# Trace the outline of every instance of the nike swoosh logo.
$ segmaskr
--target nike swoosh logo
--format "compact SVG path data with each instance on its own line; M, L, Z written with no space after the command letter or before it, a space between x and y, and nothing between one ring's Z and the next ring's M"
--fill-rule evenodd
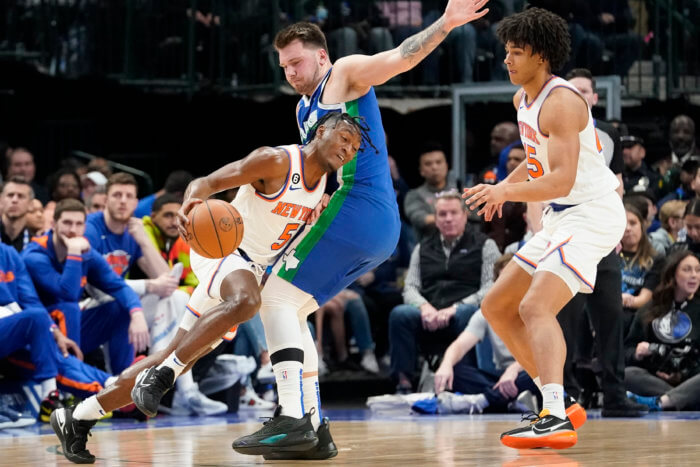
M289 187L289 190L292 191L300 189L302 187Z
M64 409L60 409L56 411L56 418L61 432L64 432L65 422Z
M564 422L559 424L548 428L543 430L538 429L537 427L533 427L533 432L537 434L542 434L551 432L567 424L569 422Z

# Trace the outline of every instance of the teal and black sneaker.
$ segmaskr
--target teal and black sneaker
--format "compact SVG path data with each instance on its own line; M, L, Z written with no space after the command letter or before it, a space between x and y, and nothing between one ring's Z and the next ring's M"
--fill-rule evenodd
M326 416L323 420L317 431L317 436L319 440L318 444L307 451L301 452L292 452L274 451L263 455L265 460L322 460L334 457L339 453L330 433L329 420Z
M305 452L315 447L320 442L311 422L311 416L315 409L306 414L300 419L288 416L281 415L281 406L278 406L273 417L264 423L262 428L253 434L236 439L231 446L238 453L249 455L263 455L275 452Z

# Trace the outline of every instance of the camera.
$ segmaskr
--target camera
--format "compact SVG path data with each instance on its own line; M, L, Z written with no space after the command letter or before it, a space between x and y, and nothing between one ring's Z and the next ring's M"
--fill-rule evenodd
M700 364L700 350L691 339L687 338L675 344L649 343L651 365L655 370L670 374L676 373L680 374L682 381L693 375Z

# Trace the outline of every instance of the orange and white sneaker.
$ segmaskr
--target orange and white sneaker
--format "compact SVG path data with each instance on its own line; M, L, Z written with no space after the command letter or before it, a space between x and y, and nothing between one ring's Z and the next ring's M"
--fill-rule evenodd
M565 409L567 418L570 420L572 425L575 430L577 430L584 425L587 419L587 414L584 408L571 396L567 396L565 399Z
M570 420L567 418L563 420L550 414L549 410L545 409L540 412L539 416L533 415L531 422L528 426L515 429L502 434L500 439L502 444L508 447L519 449L549 448L558 449L565 449L571 447L577 443L577 434Z

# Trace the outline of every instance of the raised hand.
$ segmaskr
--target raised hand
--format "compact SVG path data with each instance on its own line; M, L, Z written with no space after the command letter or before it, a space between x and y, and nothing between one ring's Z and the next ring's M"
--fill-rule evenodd
M447 28L452 29L480 18L487 14L489 12L489 8L483 9L489 0L450 0L445 10L445 24Z

